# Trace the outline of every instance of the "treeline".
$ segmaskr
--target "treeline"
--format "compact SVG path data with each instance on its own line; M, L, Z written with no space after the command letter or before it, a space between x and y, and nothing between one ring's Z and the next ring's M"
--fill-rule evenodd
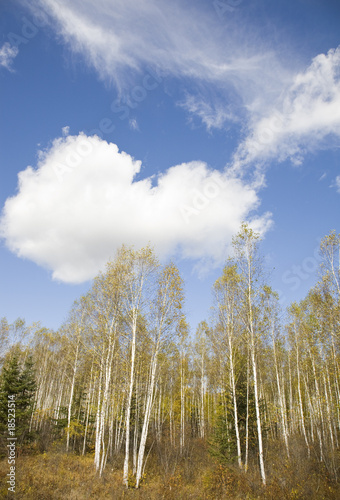
M103 273L96 277L89 292L74 304L66 323L56 332L36 326L26 330L23 324L8 325L4 319L0 325L4 352L3 360L0 414L2 430L7 422L6 406L9 393L15 393L24 400L22 408L26 430L22 431L21 448L44 451L57 444L66 451L84 455L93 454L94 466L101 477L108 463L119 463L124 485L139 488L148 467L148 460L156 458L165 470L175 470L179 461L187 456L194 442L203 442L211 456L221 464L233 465L245 474L257 468L264 486L268 481L273 466L268 457L273 451L282 463L299 453L299 459L317 461L332 481L337 482L339 475L340 384L340 235L332 232L322 240L320 248L321 263L319 281L303 301L291 305L286 313L280 309L278 296L267 283L259 249L260 239L246 224L233 239L233 251L213 289L213 312L209 322L202 321L192 337L185 316L183 282L174 263L161 265L150 247L139 250L122 247ZM27 332L27 338L6 349L6 340L12 330Z

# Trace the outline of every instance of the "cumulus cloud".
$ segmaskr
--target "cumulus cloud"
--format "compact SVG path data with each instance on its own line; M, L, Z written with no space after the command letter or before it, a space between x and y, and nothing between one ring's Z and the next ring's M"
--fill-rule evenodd
M16 46L12 46L10 43L6 42L0 48L0 67L3 67L10 71L12 71L12 63L14 59L18 54L18 49Z
M256 229L264 232L270 223L270 213L255 218L253 211L259 207L259 201L256 190L229 173L212 170L203 162L185 163L171 167L155 179L150 177L136 181L136 176L142 172L142 164L124 152L120 152L115 144L106 142L96 136L88 137L84 134L56 139L48 150L40 153L37 168L28 167L18 174L18 194L6 200L0 224L1 234L10 250L51 270L55 279L71 283L79 283L94 277L121 244L141 246L151 242L162 257L173 255L190 259L209 267L221 264L225 258L226 247L242 221L248 219Z
M340 47L331 50L326 54L321 54L315 57L309 67L295 76L291 85L283 95L273 110L263 117L252 123L249 134L237 151L234 158L234 168L241 168L252 163L274 160L280 162L289 159L296 165L301 164L306 153L340 144Z
M69 135L70 127L68 126L64 126L62 129L62 135L65 136Z

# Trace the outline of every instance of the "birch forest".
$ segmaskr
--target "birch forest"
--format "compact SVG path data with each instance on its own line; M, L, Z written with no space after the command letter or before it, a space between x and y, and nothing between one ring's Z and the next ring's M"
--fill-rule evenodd
M315 285L304 299L285 308L281 307L278 294L270 287L270 270L264 263L259 235L244 223L233 239L230 255L212 289L210 313L193 332L186 318L185 285L175 264L160 262L151 246L139 249L122 246L103 271L93 281L87 294L74 303L64 324L56 332L37 324L27 326L22 319L10 324L3 317L1 324L1 497L6 497L7 454L6 450L7 398L13 392L18 402L17 417L17 498L33 499L62 498L70 499L103 498L281 499L340 498L340 269L339 265L340 235L332 231L320 243L320 264Z

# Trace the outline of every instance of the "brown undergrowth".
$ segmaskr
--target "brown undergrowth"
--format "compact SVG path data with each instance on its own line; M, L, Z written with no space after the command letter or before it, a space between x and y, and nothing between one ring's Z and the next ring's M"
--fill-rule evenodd
M268 477L267 486L263 487L255 464L250 464L247 474L239 470L236 465L223 466L214 462L207 453L202 443L198 442L182 457L172 461L172 467L166 466L154 455L150 459L143 482L139 491L132 488L126 489L122 484L122 469L120 460L108 464L104 472L103 477L99 478L93 467L93 455L80 456L53 451L41 454L22 455L16 459L16 494L7 494L6 475L9 471L6 459L0 462L0 498L13 498L25 500L44 500L129 499L158 500L162 499L177 500L185 499L206 500L230 499L267 500L285 500L336 499L340 498L340 486L330 478L326 468L312 459L305 460L297 453L291 455L290 460L275 454L274 448L267 458L267 471Z

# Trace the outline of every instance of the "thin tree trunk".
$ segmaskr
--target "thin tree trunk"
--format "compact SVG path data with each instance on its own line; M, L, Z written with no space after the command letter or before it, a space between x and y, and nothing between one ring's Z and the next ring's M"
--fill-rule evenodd
M71 389L70 396L68 407L68 422L67 433L66 452L70 451L69 450L70 432L71 414L72 406L74 389L75 385L75 381L77 370L78 357L79 347L79 340L77 343L75 358L71 385Z
M84 437L83 446L82 455L85 455L86 443L88 428L89 418L91 401L92 399L92 383L93 367L93 363L92 361L91 370L90 380L89 393L89 397L87 407L86 419Z
M130 379L129 386L129 390L126 405L125 428L126 429L125 436L125 454L123 474L123 484L128 487L129 461L130 437L130 424L131 404L133 391L134 381L135 362L136 348L136 333L137 327L136 320L136 311L133 311L133 324L132 331L131 354Z
M180 425L180 448L181 454L183 453L185 440L184 434L185 430L185 407L184 402L185 404L184 397L185 399L184 390L184 378L183 357L183 353L181 356L181 363L180 384L181 384L180 388L181 404Z
M262 435L261 416L260 412L258 391L257 370L256 360L255 343L255 334L253 328L253 313L252 309L251 288L251 283L250 272L249 270L248 281L248 296L249 318L250 346L252 369L253 373L254 385L254 394L257 426L258 440L259 458L261 478L264 485L266 484L266 477L264 465L264 459L263 448Z
M249 351L247 354L247 386L246 407L246 436L245 441L246 439L245 448L245 471L247 472L248 468L249 448L249 390L250 380L249 359Z
M136 478L136 488L139 487L142 475L142 471L145 449L146 442L152 406L153 405L154 385L155 385L157 364L158 352L158 345L156 351L153 356L150 380L148 388L146 406L140 443L138 455L137 471Z
M94 462L97 471L99 469L100 465L101 438L100 431L100 419L102 399L102 389L103 367L103 358L104 354L102 351L102 355L100 363L100 371L98 383L98 388L97 407L96 418L95 451Z
M274 326L273 328L272 334L273 344L274 360L275 366L277 386L278 394L281 419L282 430L284 438L287 455L289 459L289 448L287 431L285 413L285 409L283 399L282 390L280 381L277 356L276 349L276 344L274 336Z
M298 393L299 404L300 414L300 424L302 428L304 437L308 451L308 457L310 457L310 448L308 440L307 435L305 424L305 420L304 416L302 399L301 386L300 368L299 351L297 334L296 329L296 325L294 324L295 337L296 343L296 367L297 371Z
M242 467L242 463L241 448L239 428L238 419L237 399L236 392L236 387L234 369L234 363L232 347L231 336L232 335L228 334L229 347L230 367L231 380L232 394L233 401L234 417L234 421L236 438L237 446L238 464L241 469Z

